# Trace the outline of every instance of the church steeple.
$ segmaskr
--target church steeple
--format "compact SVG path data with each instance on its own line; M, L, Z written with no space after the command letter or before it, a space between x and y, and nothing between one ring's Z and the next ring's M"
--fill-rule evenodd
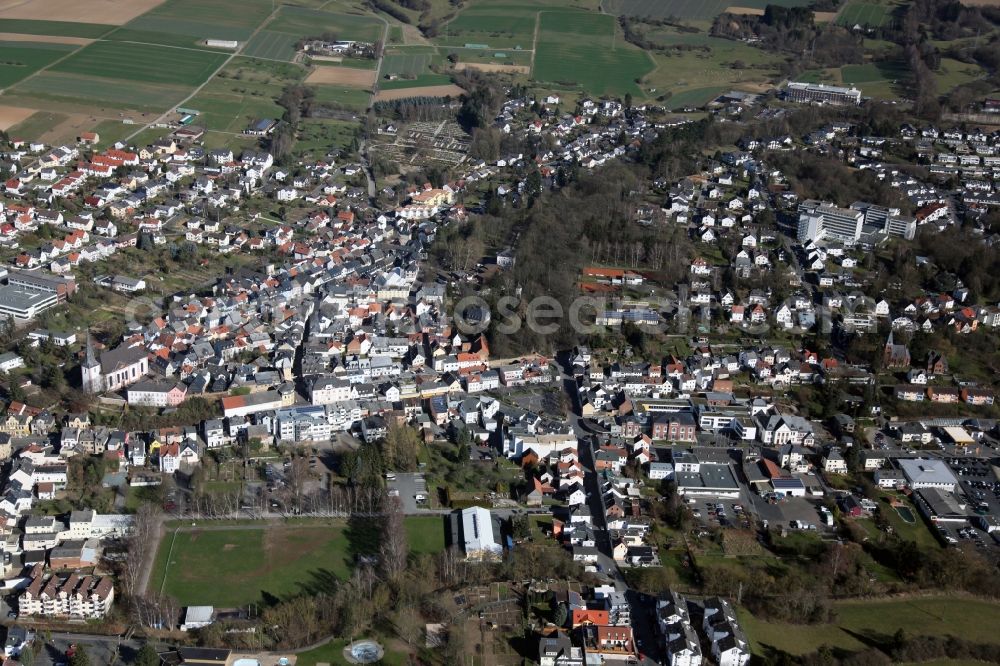
M103 389L103 380L101 374L100 364L96 358L94 352L91 335L88 328L87 336L86 351L86 357L81 366L82 387L84 391L91 393L100 393Z

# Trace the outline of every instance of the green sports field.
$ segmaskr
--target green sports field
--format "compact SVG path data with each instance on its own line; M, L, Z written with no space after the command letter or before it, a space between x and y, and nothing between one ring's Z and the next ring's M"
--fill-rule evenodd
M352 566L349 543L343 524L318 524L305 526L254 526L201 530L187 530L168 534L161 543L149 589L174 596L182 605L212 605L224 608L237 607L261 601L265 596L284 598L304 592L314 593L329 586L331 582L348 576Z
M285 598L302 593L316 593L349 576L357 554L375 552L378 527L365 524L358 527L349 526L342 521L318 521L289 525L270 525L259 523L201 529L181 528L175 533L170 530L161 542L148 588L150 592L162 590L184 605L212 605L223 608L237 607L261 601L264 597ZM441 516L427 517L406 517L404 524L412 553L434 553L444 549L444 524Z
M884 26L890 22L892 7L887 5L865 2L852 2L843 8L838 18L838 24L843 26L850 27L857 25L874 28Z
M647 54L625 41L616 31L616 22L612 16L591 13L562 11L542 11L533 76L539 82L565 87L577 87L595 95L611 94L618 95L629 93L639 97L642 93L635 81L653 70L653 63Z
M55 66L52 71L134 81L153 84L173 84L195 86L203 82L224 63L226 55L200 50L175 48L145 44L101 41L91 44Z
M66 45L51 43L19 42L0 42L0 89L9 86L23 79L71 52L78 47L71 45Z

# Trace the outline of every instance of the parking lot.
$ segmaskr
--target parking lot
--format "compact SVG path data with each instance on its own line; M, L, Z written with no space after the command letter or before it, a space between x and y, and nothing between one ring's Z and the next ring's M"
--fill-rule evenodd
M790 527L793 522L797 525L806 525L813 526L818 530L829 529L823 524L819 509L821 502L817 499L813 499L801 497L783 497L772 503L759 496L753 496L752 501L760 522L767 521L768 527Z
M967 457L946 457L945 461L960 482L955 494L967 497L967 507L975 515L1000 517L1000 484L993 466L988 459ZM959 545L969 543L982 550L992 547L1000 547L996 539L979 529L958 523L940 524L938 531L946 540L950 537Z
M387 479L387 487L391 496L397 496L401 502L404 513L411 513L428 506L428 498L426 481L422 474L414 473L396 473L394 478Z
M686 501L696 520L706 524L748 529L752 527L752 516L746 513L747 509L741 500L714 498L688 497Z

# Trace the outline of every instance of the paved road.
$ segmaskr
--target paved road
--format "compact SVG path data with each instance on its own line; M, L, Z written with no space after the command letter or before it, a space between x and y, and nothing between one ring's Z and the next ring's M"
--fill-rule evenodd
M587 503L593 517L596 546L599 550L598 563L602 572L610 578L618 592L624 592L627 588L618 566L612 556L612 546L607 528L606 515L599 477L594 468L594 438L583 424L581 418L577 413L579 400L577 393L575 381L570 373L567 354L559 365L560 379L571 405L571 412L567 418L578 439L578 453L581 464L584 468L584 487L587 494Z

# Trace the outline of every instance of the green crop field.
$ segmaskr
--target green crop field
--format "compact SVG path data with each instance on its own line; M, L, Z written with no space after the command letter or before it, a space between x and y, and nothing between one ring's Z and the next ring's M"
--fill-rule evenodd
M995 630L1000 624L1000 604L964 598L929 597L925 598L839 602L834 604L837 620L832 624L810 625L795 625L769 622L753 617L747 612L740 612L741 621L755 653L762 654L766 645L793 654L802 654L814 651L822 645L853 651L865 649L865 638L884 639L892 636L901 627L910 635L959 636L972 641L995 644L1000 643L1000 634Z
M374 42L382 38L384 28L382 23L374 17L340 13L286 6L282 8L278 15L265 26L267 30L295 35L299 38L310 37L318 37L326 33L335 34L338 39Z
M115 29L114 25L94 24L57 21L4 18L0 24L0 31L19 34L73 37L96 39Z
M295 46L299 38L295 35L269 30L261 30L246 44L241 55L258 58L291 62L296 56Z
M78 46L49 43L18 42L0 42L0 88L10 86L72 52Z
M461 11L456 17L444 26L434 41L438 44L461 47L467 44L481 44L493 49L531 48L540 10L549 10L554 3L548 3L543 7L533 4L520 3L515 0L505 2L474 4Z
M564 11L551 12L541 12L541 22L533 75L537 81L562 86L578 87L593 95L630 93L638 97L644 96L635 82L653 69L653 63L647 54L628 43L616 33L616 22L612 16L589 13Z
M409 54L386 55L383 60L381 71L383 75L387 75L392 74L400 76L417 76L428 71L427 69L433 58L432 54L419 53Z
M465 34L479 33L488 36L492 34L517 35L532 35L534 31L536 22L535 13L508 13L501 7L484 6L471 9L463 12L452 21L447 24L448 33Z
M126 80L152 84L174 84L195 86L203 82L219 67L224 63L226 56L212 52L190 49L182 49L160 46L119 42L95 42L53 67L53 71Z
M624 15L639 18L697 20L712 20L731 6L738 6L763 9L769 4L791 7L809 5L811 0L609 0L604 0L602 6L605 12L619 16Z
M207 2L200 0L167 0L167 2L140 16L123 26L122 31L140 31L148 37L144 40L162 44L176 44L179 39L188 45L199 40L214 39L246 41L271 13L272 7L270 0L214 0Z
M162 541L150 583L150 591L157 591L162 587L164 593L176 597L182 605L213 605L224 608L241 606L261 601L264 595L283 598L305 592L313 593L330 587L335 580L345 578L351 570L352 548L343 523L300 526L250 526L227 529L186 530L168 534Z
M837 24L848 27L859 25L865 27L880 27L890 23L892 7L886 5L864 2L852 2L843 8L838 18Z
M145 84L138 81L127 81L47 70L14 86L8 92L40 101L51 100L71 102L92 107L116 109L133 109L143 111L163 111L180 102L191 88L167 84Z

